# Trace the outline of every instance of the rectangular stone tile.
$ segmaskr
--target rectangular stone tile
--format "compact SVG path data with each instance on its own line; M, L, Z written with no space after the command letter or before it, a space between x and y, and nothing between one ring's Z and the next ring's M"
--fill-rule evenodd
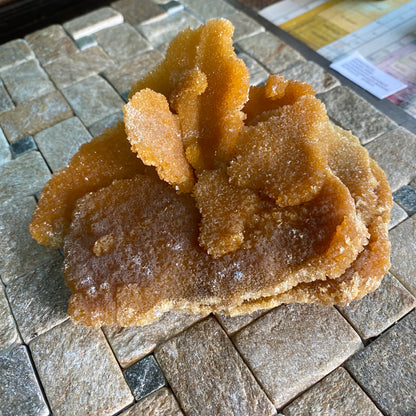
M17 39L6 43L0 46L0 70L5 69L11 66L17 65L27 60L36 58L35 57L34 53L26 41L22 39Z
M245 64L249 71L249 79L250 85L258 85L263 83L268 79L269 73L254 59L245 53L243 52L238 53L238 57L243 60Z
M94 137L98 136L102 134L106 128L116 125L118 122L123 120L123 114L122 110L121 110L117 112L101 120L100 120L88 127L88 129L92 136Z
M195 0L183 0L180 2L187 6L185 7L204 21L213 18L227 17L235 12L237 10L225 1L221 0L210 0L209 2L205 1Z
M104 327L103 330L121 366L126 367L149 354L155 349L157 345L179 333L201 319L202 315L194 315L176 312L167 312L157 321L151 324L140 327Z
M132 85L148 73L158 64L163 60L164 56L158 50L150 50L131 60L122 62L109 68L103 72L104 77L107 79L120 94L130 90Z
M0 71L0 76L11 96L16 104L21 104L39 97L55 90L54 86L45 72L40 66L38 61L32 59L20 64L20 65L11 67L5 70Z
M416 311L403 318L400 322L378 338L363 350L352 357L345 365L354 378L384 413L393 416L406 416L416 414Z
M327 72L319 65L311 61L303 61L305 62L300 62L295 65L281 72L281 74L287 79L293 79L311 84L317 93L325 92L341 84L336 78Z
M392 246L391 251L391 273L400 280L409 291L416 297L416 215L413 216L404 221L390 231L389 235Z
M67 319L68 315L67 311L69 298L71 293L66 286L61 271L63 259L61 255L57 252L54 258L10 283L6 289L10 304L24 342L28 344L31 340Z
M231 415L263 416L275 414L275 410L267 397L260 387L229 339L216 320L211 317L200 322L161 345L156 351L155 355L175 395L178 399L184 412L188 415L220 415L224 416Z
M136 400L138 401L144 398L160 388L165 386L166 382L163 374L153 355L149 355L126 369L123 373L126 380Z
M112 59L119 61L127 60L135 58L145 51L152 48L149 42L136 30L130 25L126 23L97 32L94 36L97 41Z
M93 46L89 48L75 53L70 56L64 56L55 60L49 64L45 65L45 69L58 88L62 89L91 76L97 74L114 65L114 61L107 55L101 47L97 46Z
M0 354L7 349L17 344L21 343L19 334L17 328L16 323L12 314L8 300L6 296L4 287L0 282Z
M388 272L384 277L379 288L375 291L367 295L362 299L354 301L346 307L339 307L340 311L354 327L360 336L364 339L368 339L379 335L415 307L416 303L416 299L410 294L396 278Z
M238 316L231 317L222 312L215 315L218 320L229 336L233 334L242 328L246 326L267 312L267 310L257 310L257 311L250 313Z
M390 119L349 88L344 86L338 86L324 93L318 94L318 98L322 100L326 106L328 116L338 125L347 130L351 130L353 134L359 138L362 144L366 144L377 137L397 127L397 125Z
M28 227L31 220L36 203L33 197L29 196L20 198L12 199L2 202L2 209L0 213L0 275L3 282L7 285L20 276L48 261L55 256L55 251L40 245L31 237Z
M35 152L30 152L16 159L0 165L0 200L11 198L16 198L23 196L34 194L42 189L44 185L50 178L50 172L39 152L33 151Z
M123 15L125 20L132 25L135 26L142 23L154 21L161 19L167 16L167 12L159 5L152 1L146 0L120 0L111 4L112 7L117 10Z
M96 40L93 35L87 35L89 36L84 36L76 40L75 41L76 46L77 44L78 49L82 51L98 45L97 41Z
M14 104L7 91L4 86L4 84L0 79L0 114L6 111L10 110L14 108Z
M274 309L243 329L234 336L234 342L262 386L277 408L282 407L295 397L332 371L362 346L360 338L335 308L312 305L290 304Z
M72 107L75 113L82 121L87 126L88 126L120 110L125 103L112 87L100 76L92 76L73 85L62 90L62 92Z
M33 100L20 104L14 109L6 112L0 115L0 125L10 143L14 142L23 137L34 134L41 130L72 116L72 110L59 91L54 91Z
M341 416L382 416L382 414L377 408L371 400L351 377L344 368L339 368L332 373L299 397L283 410L284 416L299 416L303 415L314 416L322 415Z
M54 415L110 415L118 412L133 402L133 398L114 357L101 330L75 325L68 320L34 339L29 345L33 359L52 411Z
M238 41L237 43L238 47L253 57L263 65L272 73L279 73L283 70L296 64L304 60L300 54L271 33L269 32L262 32L255 35Z
M36 377L34 370L32 366L26 346L19 346L0 354L0 407L2 416L30 415L43 416L49 415L49 411Z
M11 150L10 149L9 144L1 128L0 129L0 165L10 161L12 158Z
M395 202L393 202L393 206L391 212L391 218L389 224L389 229L391 229L406 219L408 216L405 210L401 207Z
M146 415L157 416L184 416L174 396L168 388L164 387L156 391L139 402L124 412L119 415L122 416L142 416Z
M252 36L265 31L265 28L255 20L244 13L237 10L236 12L227 16L227 18L234 26L233 42L236 42L244 38Z
M60 25L55 24L31 33L25 37L25 39L35 53L37 58L43 65L62 57L70 55L76 52L77 48L72 40Z
M372 158L375 159L386 174L393 192L394 191L407 184L414 178L416 178L416 136L404 128L400 127L379 137L375 140L365 146Z
M416 189L408 185L405 185L393 193L393 197L394 201L398 203L402 208L404 208L408 215L412 215L416 213Z
M178 13L159 20L147 23L139 24L137 28L150 42L155 47L168 41L171 41L179 32L188 27L193 28L200 27L201 23L196 17L185 11Z
M71 158L78 150L83 143L90 141L92 137L78 117L72 117L42 131L36 134L34 138L48 164L53 172L64 168Z
M76 40L92 34L109 27L117 25L123 22L123 16L115 10L109 7L104 7L80 16L66 22L63 26L68 33Z

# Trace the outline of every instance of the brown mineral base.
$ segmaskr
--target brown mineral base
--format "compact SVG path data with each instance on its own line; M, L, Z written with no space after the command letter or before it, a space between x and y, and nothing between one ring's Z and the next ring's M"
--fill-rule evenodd
M65 244L64 277L72 292L68 312L74 321L88 325L143 325L156 321L165 311L174 310L195 313L224 312L235 315L290 302L345 304L377 288L389 265L390 246L387 229L392 202L390 189L384 174L353 135L330 123L324 107L308 84L271 75L263 87L250 87L247 68L235 54L232 45L232 24L224 19L210 21L196 30L186 29L171 42L165 60L148 75L134 85L124 109L124 122L84 145L63 170L54 174L43 191L29 230L38 242L57 248Z

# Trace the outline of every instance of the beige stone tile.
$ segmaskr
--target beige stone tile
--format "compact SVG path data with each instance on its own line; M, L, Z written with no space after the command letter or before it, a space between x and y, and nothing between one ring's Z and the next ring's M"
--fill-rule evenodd
M7 349L21 343L20 337L17 328L16 323L12 314L9 303L6 297L4 287L0 282L0 354Z
M161 19L167 16L167 12L161 7L153 1L145 0L120 0L111 4L112 7L117 10L123 15L125 20L134 26L135 26L141 23L149 22Z
M21 39L17 39L8 42L0 46L0 70L7 69L8 67L17 65L30 59L34 59L35 56L33 51L25 40Z

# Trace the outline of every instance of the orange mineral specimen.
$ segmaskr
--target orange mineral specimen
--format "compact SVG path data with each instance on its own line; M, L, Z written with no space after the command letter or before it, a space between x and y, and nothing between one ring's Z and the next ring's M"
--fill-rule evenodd
M68 312L74 321L96 327L103 325L145 325L158 319L162 313L172 310L196 313L224 312L236 315L289 302L299 302L343 305L377 288L389 265L390 246L387 229L392 201L390 188L383 172L351 133L331 124L322 104L309 84L271 75L264 86L249 87L248 70L232 49L232 24L223 19L209 21L198 29L185 29L170 43L165 60L148 75L134 85L124 109L124 122L82 146L65 169L54 174L43 191L30 228L32 234L40 243L60 247L65 240L64 277L72 292Z

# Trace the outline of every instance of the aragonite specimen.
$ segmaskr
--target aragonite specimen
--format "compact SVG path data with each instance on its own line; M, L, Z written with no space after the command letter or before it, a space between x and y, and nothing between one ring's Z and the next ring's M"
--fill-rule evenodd
M223 312L236 315L289 302L345 304L375 289L388 269L390 246L387 229L392 202L390 189L384 174L352 134L332 125L321 102L310 85L274 75L262 87L250 87L247 68L235 55L232 45L232 24L221 18L211 21L197 29L183 31L170 43L165 60L148 75L133 86L129 101L124 107L124 122L83 146L64 170L55 174L45 187L30 227L32 235L41 243L60 248L65 241L64 277L72 293L68 312L74 321L93 326L110 325L146 325L170 310L198 313Z

